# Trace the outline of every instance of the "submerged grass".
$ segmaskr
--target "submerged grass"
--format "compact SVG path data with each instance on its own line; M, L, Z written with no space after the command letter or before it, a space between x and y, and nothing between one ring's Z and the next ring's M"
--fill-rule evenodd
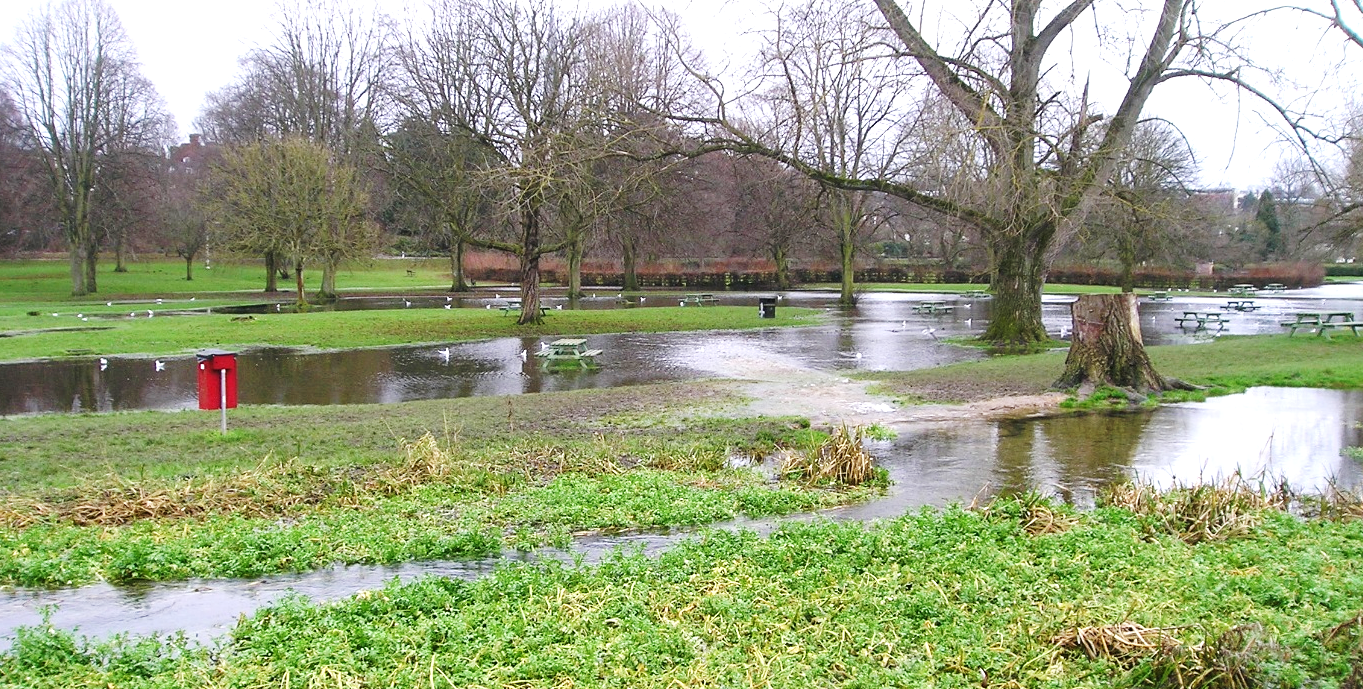
M1137 687L1341 686L1357 668L1359 590L1363 590L1363 521L1304 520L1278 511L1265 512L1256 526L1230 540L1192 544L1174 537L1147 534L1132 511L1109 507L1080 515L1066 531L1031 536L1018 523L952 508L871 524L822 522L789 524L765 538L749 532L709 532L655 558L625 552L593 567L555 563L507 565L486 578L470 582L431 577L321 604L297 596L243 619L222 643L211 648L173 639L126 638L110 642L82 642L68 633L44 628L26 630L0 659L0 682L28 686L191 686L594 687L759 686L783 688L918 686L957 687Z

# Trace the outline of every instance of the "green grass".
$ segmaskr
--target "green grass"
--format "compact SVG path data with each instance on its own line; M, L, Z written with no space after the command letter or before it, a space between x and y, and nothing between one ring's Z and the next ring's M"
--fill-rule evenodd
M125 318L84 322L48 316L0 316L0 331L26 333L0 339L0 361L53 357L72 350L109 354L177 354L209 347L239 349L256 345L291 346L330 349L460 341L498 337L701 330L724 330L816 324L820 310L783 308L775 319L759 319L754 309L746 307L718 306L703 309L675 307L589 311L553 311L538 326L517 326L515 317L492 309L406 309L259 315L248 321L234 321L232 316L215 314L158 318ZM41 331L41 327L106 327L108 329L73 331ZM89 313L127 311L123 308L99 305Z
M1148 352L1158 372L1196 384L1218 388L1220 392L1236 392L1252 386L1363 388L1363 343L1352 337L1319 338L1270 335L1266 336L1225 336L1208 343L1148 347ZM1047 391L1062 371L1067 352L1062 351L1031 355L1000 357L915 371L863 374L879 382L878 390L908 402L948 403L977 401L1007 395L1036 394Z
M217 293L259 293L264 287L264 271L261 262L213 262L213 269L205 269L201 258L195 265L193 281L185 281L184 261L177 259L146 258L128 263L128 272L115 274L113 260L101 260L97 278L98 294L75 300L70 295L71 284L68 263L64 260L0 260L0 297L9 302L48 302L99 303L137 298L176 298ZM337 287L341 290L441 290L450 287L449 262L438 259L377 259L343 266L337 277ZM321 271L304 270L305 288L311 294L320 286ZM293 289L291 280L280 280L280 289ZM414 276L408 276L406 270L413 270Z
M91 645L50 629L26 630L0 659L0 680L10 685L81 687L183 686L600 687L1055 687L1178 686L1149 680L1165 667L1147 653L1128 660L1096 659L1059 647L1052 639L1070 629L1130 622L1167 629L1185 646L1216 639L1234 627L1253 641L1244 654L1216 659L1242 672L1254 686L1339 686L1357 660L1359 632L1327 633L1358 615L1363 587L1363 522L1306 521L1284 514L1266 514L1261 525L1232 541L1189 545L1174 537L1149 535L1132 513L1110 508L1075 516L1076 526L1062 533L1030 537L1015 520L950 509L870 525L826 522L788 525L765 539L750 533L710 533L654 558L625 553L598 566L511 565L475 582L430 578L369 591L329 604L294 597L241 620L223 645L210 648L182 641L130 638Z

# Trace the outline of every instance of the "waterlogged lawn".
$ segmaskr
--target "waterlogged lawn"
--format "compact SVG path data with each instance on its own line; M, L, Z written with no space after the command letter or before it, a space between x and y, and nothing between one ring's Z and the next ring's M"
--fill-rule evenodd
M704 525L732 518L781 515L863 500L877 488L835 489L772 481L756 469L726 469L731 452L765 455L780 446L809 447L819 434L795 419L724 419L705 416L735 401L730 394L704 384L684 383L496 398L475 398L347 407L251 408L237 410L234 423L244 428L225 437L191 427L205 422L195 414L150 412L0 419L0 480L0 584L67 586L103 579L117 581L249 576L314 569L334 563L383 563L486 555L502 549L566 544L575 533Z
M529 548L546 545L567 545L570 535L585 531L641 529L703 525L740 516L763 517L836 505L866 497L869 489L835 491L806 489L794 484L771 485L752 472L682 472L636 469L617 476L561 475L543 486L519 486L502 495L487 495L467 485L432 484L394 497L368 500L359 508L324 505L304 510L290 510L276 518L250 518L228 513L196 519L147 519L120 526L85 526L44 523L22 529L0 529L0 583L30 586L67 586L95 581L177 580L194 577L246 577L317 569L336 563L386 564L420 560L455 559L495 554L504 547Z
M104 354L180 354L206 348L244 348L256 345L290 346L332 349L475 340L495 337L609 333L747 329L819 323L820 310L783 308L774 319L759 319L755 309L736 306L717 306L703 309L675 307L622 310L578 311L552 311L539 326L517 326L514 318L494 309L414 309L258 315L248 322L217 314L155 318L123 318L83 322L70 318L19 316L0 319L0 329L27 333L0 339L0 361L60 356L69 349ZM98 327L79 331L42 329L59 327ZM127 310L100 305L100 309L116 313Z
M13 685L91 687L157 686L628 687L1091 687L1180 686L1166 671L1216 667L1198 686L1336 686L1360 666L1358 617L1363 605L1363 522L1307 521L1280 513L1265 514L1259 526L1231 541L1190 545L1171 536L1153 535L1132 512L1108 508L1076 516L1077 524L1063 533L1029 536L1015 520L950 509L909 515L886 523L792 523L765 538L749 533L710 532L654 558L624 552L600 565L514 564L474 582L429 578L322 604L295 597L242 620L222 644L211 649L183 641L136 638L88 644L56 630L27 630L0 660L0 679ZM1094 658L1055 642L1065 631L1120 623L1163 629L1189 653L1161 658L1152 652ZM1197 655L1196 648L1228 650Z

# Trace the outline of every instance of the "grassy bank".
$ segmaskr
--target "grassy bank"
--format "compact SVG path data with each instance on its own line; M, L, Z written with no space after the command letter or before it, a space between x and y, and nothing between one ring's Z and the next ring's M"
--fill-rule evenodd
M262 344L330 349L458 341L514 336L536 337L569 334L583 335L618 332L648 332L745 329L818 323L818 310L785 307L772 319L759 319L755 308L718 306L703 308L675 307L589 311L551 311L540 326L517 326L514 317L495 309L414 309L259 315L244 321L217 314L159 318L117 318L110 320L94 318L87 322L47 315L0 317L0 329L14 336L0 338L0 361L60 356L69 350L101 354L178 354L208 347L238 349ZM126 308L99 306L86 315L126 312ZM51 330L59 327L99 329Z
M1363 345L1350 335L1331 338L1272 336L1224 336L1207 343L1148 347L1148 351L1159 372L1200 385L1216 388L1215 392L1236 392L1252 386L1363 388ZM881 391L909 402L942 403L973 402L1008 395L1036 394L1047 391L1063 370L1066 351L1030 355L1003 357L914 371L866 374L879 382Z
M135 639L87 645L62 632L30 629L0 661L0 680L11 685L65 687L197 686L587 687L935 687L1344 686L1362 676L1363 522L1306 520L1271 511L1249 514L1254 524L1228 540L1190 544L1130 510L1107 507L1088 514L1058 515L1067 528L1036 535L1025 527L1036 505L995 504L985 515L948 508L875 524L791 524L766 539L747 533L711 533L653 559L625 553L600 566L512 565L476 582L431 578L317 605L299 597L258 612L237 625L226 644L212 650L185 642Z
M99 579L119 581L242 576L313 569L333 563L385 563L491 554L502 548L565 543L570 534L585 531L693 526L745 516L758 518L862 500L874 489L839 489L768 480L759 470L728 468L731 452L764 455L781 446L807 447L820 437L790 419L732 420L689 418L735 401L704 384L673 384L620 389L342 407L245 408L235 411L233 433L218 437L202 414L149 412L72 416L56 415L0 420L0 554L0 583L44 586L77 584Z

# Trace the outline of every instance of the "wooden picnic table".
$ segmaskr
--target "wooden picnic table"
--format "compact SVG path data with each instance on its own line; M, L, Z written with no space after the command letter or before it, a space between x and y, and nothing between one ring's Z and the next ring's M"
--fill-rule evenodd
M1295 314L1294 320L1281 322L1280 326L1290 329L1289 336L1295 335L1296 329L1313 329L1317 336L1329 337L1327 331L1335 329L1348 328L1357 336L1359 327L1363 327L1363 322L1355 321L1353 312L1339 311L1335 312L1299 312Z
M1254 300L1230 300L1220 308L1224 310L1232 310L1245 312L1257 310L1260 306L1255 304Z
M948 305L947 301L925 301L914 305L911 309L916 313L923 313L933 315L940 315L949 313L953 311L955 307Z
M719 300L713 293L688 293L681 299L681 307L688 304L693 304L698 306L702 306L708 304L717 304Z
M1170 301L1173 299L1167 291L1154 291L1146 297L1152 301Z
M586 349L587 340L578 338L563 338L547 344L535 356L542 358L546 367L564 364L574 364L584 368L595 367L595 357L603 352L599 349Z
M1210 325L1217 325L1219 329L1223 329L1229 322L1229 318L1218 312L1208 312L1184 311L1182 317L1176 317L1175 320L1182 329L1192 325L1195 330L1205 329Z
M963 293L963 296L968 299L986 299L990 298L990 294L986 291L982 290L970 290Z
M518 299L508 299L499 307L503 314L517 313L523 309L522 300ZM549 308L546 306L540 306L539 308L542 316L547 314Z
M1254 285L1250 284L1238 284L1232 286L1228 291L1231 295L1253 296L1257 291Z
M1262 290L1270 292L1284 292L1286 289L1286 285L1279 283L1268 283L1263 286Z

